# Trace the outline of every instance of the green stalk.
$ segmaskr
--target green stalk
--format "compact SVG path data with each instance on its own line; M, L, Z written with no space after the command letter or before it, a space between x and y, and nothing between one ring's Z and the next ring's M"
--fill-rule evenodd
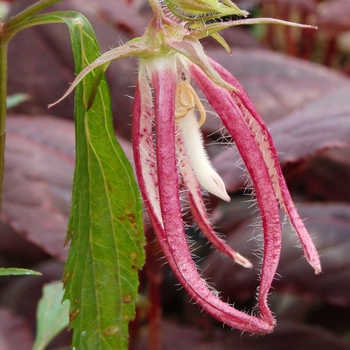
M1 213L2 195L2 189L4 169L4 154L5 148L6 126L6 114L7 110L6 106L7 88L7 51L9 38L0 31L0 211ZM2 25L0 21L0 30Z
M152 9L154 16L158 18L163 18L163 11L161 6L158 1L159 0L148 0L148 2Z
M60 23L64 23L64 21L60 18L59 17L55 18L50 18L45 14L39 14L28 19L11 28L11 38L20 31L27 28L39 25L47 24Z
M3 25L3 29L5 30L15 26L26 20L34 14L44 9L45 8L50 6L62 0L41 0L26 9L25 9L10 19Z
M10 39L21 29L30 25L22 23L25 22L36 13L51 5L62 0L41 0L27 8L4 23L0 22L0 211L1 213L3 180L4 172L4 163L6 131L6 122L7 108L6 104L7 90L7 58L8 44Z

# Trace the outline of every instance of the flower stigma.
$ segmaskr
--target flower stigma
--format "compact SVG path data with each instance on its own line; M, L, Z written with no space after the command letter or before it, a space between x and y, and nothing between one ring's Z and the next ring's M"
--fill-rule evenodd
M175 110L175 118L178 130L182 137L184 145L196 176L199 182L204 189L225 201L229 202L230 198L226 191L225 185L221 177L213 168L210 162L203 145L203 138L199 128L204 124L206 117L206 113L205 109L193 87L191 86L189 74L182 70L180 75L180 79L178 83L176 91ZM195 106L199 110L200 118L198 122L195 113Z

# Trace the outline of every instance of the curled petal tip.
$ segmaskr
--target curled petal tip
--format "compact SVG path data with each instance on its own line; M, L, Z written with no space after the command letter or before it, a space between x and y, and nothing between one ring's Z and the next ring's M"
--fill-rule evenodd
M317 275L319 274L322 273L322 271L319 259L318 260L318 256L317 255L317 260L315 261L309 261L310 265L314 268L316 276Z
M210 183L212 183L210 187L209 187L209 183L207 186L208 188L205 187L208 191L214 194L223 200L230 203L231 199L230 197L227 193L225 185L221 177L220 176L214 169L210 169L210 175L211 179Z
M250 270L253 266L251 262L247 259L238 253L235 253L232 257L236 263L237 263L242 266L246 268L250 268Z
M305 255L309 264L314 268L315 272L316 275L322 272L322 270L319 256L315 247L311 240L311 244L307 245L305 249L304 247L305 252L306 250Z
M194 171L199 182L205 190L215 195L225 201L230 202L231 198L227 193L224 182L218 173L213 169L206 153L203 147L203 142L196 117L192 110L177 120L178 125L189 157Z

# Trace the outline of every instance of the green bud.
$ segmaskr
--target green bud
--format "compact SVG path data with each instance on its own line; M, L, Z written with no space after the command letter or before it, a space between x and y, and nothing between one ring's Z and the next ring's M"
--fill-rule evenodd
M164 0L169 10L178 17L184 20L192 21L195 19L210 19L219 18L224 16L235 15L241 15L245 17L248 15L248 12L241 10L233 3L229 0L220 0L222 1L214 0Z

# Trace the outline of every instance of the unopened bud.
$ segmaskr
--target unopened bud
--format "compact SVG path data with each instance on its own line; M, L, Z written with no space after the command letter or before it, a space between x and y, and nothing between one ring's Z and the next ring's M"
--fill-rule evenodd
M240 15L246 17L248 14L248 12L239 9L234 3L229 0L220 0L222 1L214 0L165 0L165 2L170 11L177 16L184 19L189 19L197 16L205 18L217 18L225 16L236 15Z

